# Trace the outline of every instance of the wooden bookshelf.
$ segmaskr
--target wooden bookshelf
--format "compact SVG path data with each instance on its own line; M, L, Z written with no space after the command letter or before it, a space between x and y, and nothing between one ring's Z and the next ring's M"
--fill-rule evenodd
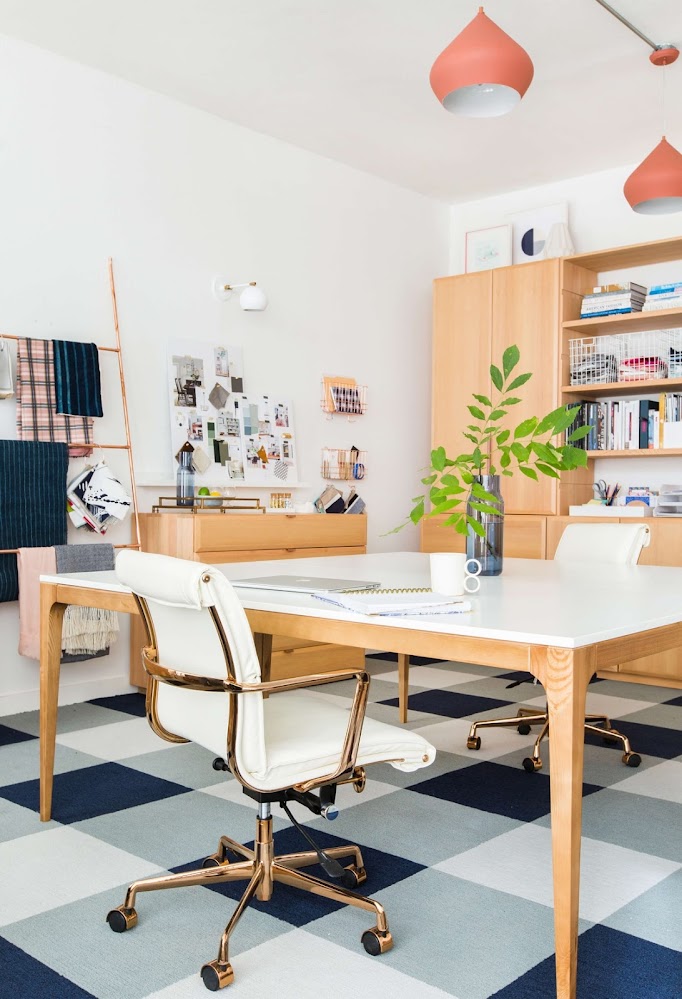
M645 331L655 331L682 327L682 309L662 309L648 312L638 312L591 318L570 320L563 322L562 328L576 333L583 336L596 336Z
M583 397L587 396L614 395L632 395L651 394L676 390L682 390L682 378L648 379L636 381L605 383L592 383L581 385L572 385L562 386L561 390L564 394Z
M566 259L576 266L597 272L608 272L626 268L630 268L674 261L682 261L682 236L674 238L575 255Z
M660 448L656 449L636 449L614 450L593 450L587 451L588 458L620 458L643 457L678 457L682 456L682 449L678 448Z

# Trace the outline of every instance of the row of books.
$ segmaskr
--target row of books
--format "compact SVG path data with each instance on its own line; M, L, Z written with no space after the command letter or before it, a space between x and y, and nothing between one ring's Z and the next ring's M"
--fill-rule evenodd
M657 401L646 399L599 401L582 401L571 431L583 426L591 427L588 435L576 442L575 446L591 451L606 450L644 450L678 446L682 429L682 393L663 393Z
M647 287L633 282L626 282L596 286L591 294L585 295L582 300L580 318L589 318L642 311L647 295Z
M667 309L682 308L682 280L679 281L651 286L644 302L643 311L653 311L663 309Z

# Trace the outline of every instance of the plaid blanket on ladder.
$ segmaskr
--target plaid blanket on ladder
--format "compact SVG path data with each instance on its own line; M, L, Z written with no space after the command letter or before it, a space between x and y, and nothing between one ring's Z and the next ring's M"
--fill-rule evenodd
M93 421L90 417L67 416L56 413L55 379L53 342L30 338L18 338L16 388L17 410L17 431L19 440L50 441L67 443L70 456L83 456L91 454L93 438Z

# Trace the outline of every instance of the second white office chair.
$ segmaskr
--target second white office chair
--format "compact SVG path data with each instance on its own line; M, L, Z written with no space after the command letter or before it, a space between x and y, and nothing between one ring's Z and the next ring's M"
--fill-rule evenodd
M650 533L647 525L633 524L590 524L569 524L562 534L554 556L554 561L569 562L633 565L637 564L642 548L650 544ZM532 755L523 760L523 767L528 772L534 772L542 768L540 752L541 742L549 731L548 713L522 707L518 709L516 716L497 719L486 719L472 723L467 740L467 749L480 750L481 740L478 729L492 727L516 727L519 734L529 734L533 725L542 725L541 730L534 744ZM629 767L637 768L641 762L641 757L633 751L627 737L615 729L607 716L587 714L584 730L599 735L606 740L620 742L623 751L622 762Z
M391 949L392 939L381 903L350 891L366 879L361 852L355 844L320 850L288 809L292 800L327 818L334 809L337 784L352 783L356 791L364 790L366 765L385 762L402 771L413 771L431 764L436 750L419 735L364 717L370 679L363 669L264 682L247 616L232 586L217 568L158 555L124 550L116 560L117 577L135 593L150 636L150 646L142 651L144 665L150 676L146 711L153 730L168 742L195 742L215 755L214 769L232 771L246 795L258 804L255 839L252 849L224 836L200 869L137 881L129 886L124 903L106 917L114 932L128 931L137 924L136 897L139 892L194 885L214 885L243 878L249 883L223 933L216 958L200 969L204 985L213 992L230 984L234 978L228 952L230 936L251 899L270 900L276 881L373 913L376 923L361 938L365 950L373 956ZM271 805L278 802L314 849L277 857L274 853ZM338 698L307 693L300 689L350 679L357 683L350 712ZM298 869L318 864L338 885L304 873ZM341 867L337 858L353 858L349 867Z

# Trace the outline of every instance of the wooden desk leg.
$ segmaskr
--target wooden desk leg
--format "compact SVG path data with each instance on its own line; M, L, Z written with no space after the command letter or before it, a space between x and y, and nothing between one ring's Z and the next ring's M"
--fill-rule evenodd
M271 664L273 637L271 634L260 633L254 632L254 641L261 669L261 680L267 683L271 678Z
M576 999L579 895L585 707L587 686L593 670L589 665L593 659L590 649L537 648L532 650L531 671L544 685L548 701L550 752L550 775L556 969L556 999Z
M57 588L52 584L42 583L40 588L40 821L49 821L51 817L53 778L57 721L61 650L62 623L66 605L56 602Z
M406 724L408 716L408 692L409 664L410 658L408 654L398 653L398 660L399 686L399 721Z

